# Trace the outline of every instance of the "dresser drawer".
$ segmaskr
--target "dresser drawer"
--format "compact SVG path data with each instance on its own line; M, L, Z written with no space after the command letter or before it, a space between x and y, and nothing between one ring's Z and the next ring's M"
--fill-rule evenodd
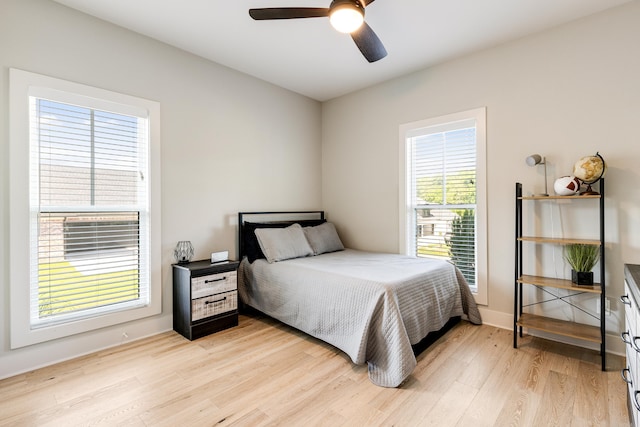
M237 290L226 292L192 300L192 321L196 321L224 313L235 311L237 308Z
M191 285L192 299L200 298L237 289L237 275L236 270L232 271L191 278Z

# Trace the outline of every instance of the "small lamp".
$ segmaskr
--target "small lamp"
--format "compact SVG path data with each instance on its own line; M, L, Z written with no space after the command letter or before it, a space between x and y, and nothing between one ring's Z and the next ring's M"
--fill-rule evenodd
M534 154L527 157L526 160L527 165L531 167L538 165L544 165L545 185L545 194L538 194L538 196L549 196L547 186L547 175L546 158L541 156L538 154Z
M359 1L347 0L335 0L333 1L329 15L331 25L338 31L342 33L351 33L357 30L363 24L364 18L364 10Z
M177 262L181 264L190 262L194 254L194 249L190 241L179 241L176 246L174 250L174 256Z

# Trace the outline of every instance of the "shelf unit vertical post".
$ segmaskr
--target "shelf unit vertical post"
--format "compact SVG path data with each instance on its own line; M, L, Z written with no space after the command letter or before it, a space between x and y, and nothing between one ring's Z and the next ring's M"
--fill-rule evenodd
M601 319L600 323L601 333L601 355L602 371L606 371L606 330L605 326L606 306L606 293L605 262L605 229L604 210L605 192L604 179L601 179L599 183L600 196L599 203L600 241L600 280L601 286L600 313Z
M517 343L518 329L517 322L521 313L522 301L522 284L517 280L521 277L523 268L522 253L522 241L518 238L522 237L522 183L516 183L515 214L516 219L515 228L515 265L514 292L514 333L513 344L514 348L517 348ZM522 335L522 327L519 328L520 337Z

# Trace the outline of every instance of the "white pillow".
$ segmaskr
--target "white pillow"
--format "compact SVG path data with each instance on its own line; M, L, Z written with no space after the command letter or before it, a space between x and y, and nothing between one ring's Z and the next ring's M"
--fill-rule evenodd
M313 251L309 245L301 226L297 223L285 228L261 228L254 230L261 249L269 263L295 258L303 257L313 255Z
M329 222L326 222L320 225L311 227L304 227L304 233L313 251L314 255L318 255L324 253L344 250L344 247L333 224Z

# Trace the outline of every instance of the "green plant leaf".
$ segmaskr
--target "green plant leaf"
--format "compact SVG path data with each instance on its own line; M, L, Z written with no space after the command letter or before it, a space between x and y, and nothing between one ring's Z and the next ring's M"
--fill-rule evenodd
M599 260L600 250L598 246L583 244L569 244L571 245L566 245L564 258L575 271L582 272L587 272L591 271Z

